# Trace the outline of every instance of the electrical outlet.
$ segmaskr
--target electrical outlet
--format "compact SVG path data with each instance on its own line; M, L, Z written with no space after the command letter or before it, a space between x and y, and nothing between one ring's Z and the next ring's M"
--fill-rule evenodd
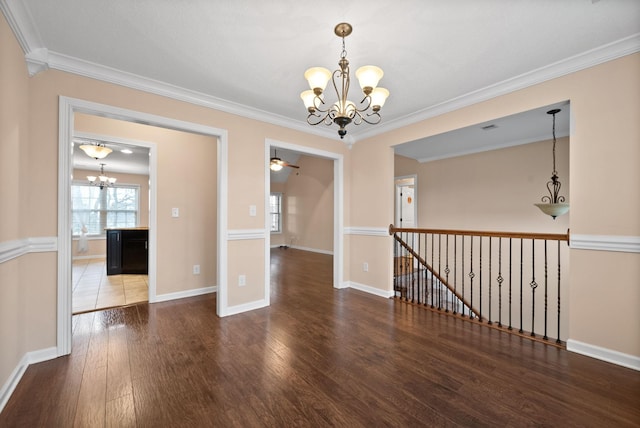
M200 273L200 265L193 265L193 274L195 275L199 275Z
M172 217L176 218L179 217L179 208L172 208Z
M242 274L240 274L238 280L238 285L241 286L246 286L246 275Z
M257 209L256 205L250 205L249 208L249 215L253 217L255 217L257 214Z
M369 266L368 262L364 262L363 265L363 270L364 272L368 272L369 270Z

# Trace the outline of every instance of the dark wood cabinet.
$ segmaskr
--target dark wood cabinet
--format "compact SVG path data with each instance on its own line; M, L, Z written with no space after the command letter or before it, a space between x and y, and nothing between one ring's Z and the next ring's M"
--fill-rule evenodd
M129 229L108 229L106 232L107 275L124 274L148 274L148 229L144 228L131 228Z

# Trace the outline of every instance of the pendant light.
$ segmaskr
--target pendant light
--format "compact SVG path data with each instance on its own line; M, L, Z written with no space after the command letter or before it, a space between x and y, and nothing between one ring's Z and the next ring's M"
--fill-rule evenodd
M564 214L569 211L569 204L565 202L564 196L560 196L559 193L561 186L556 169L556 155L555 150L556 146L555 123L555 115L561 111L560 109L552 109L546 113L553 116L552 134L553 136L553 147L552 151L553 159L553 168L551 180L546 183L549 196L545 195L541 199L543 203L539 203L535 204L543 213L550 216L555 220L556 217Z

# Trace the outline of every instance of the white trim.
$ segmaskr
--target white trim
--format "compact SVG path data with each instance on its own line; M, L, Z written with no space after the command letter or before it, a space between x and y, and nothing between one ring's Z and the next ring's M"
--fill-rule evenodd
M0 242L0 263L31 253L40 252L53 252L57 251L57 237L35 237L31 238L27 238L10 241Z
M2 412L8 401L29 365L53 359L57 357L57 349L53 347L43 349L29 352L28 352L23 356L18 364L14 369L0 390L0 412Z
M333 172L334 176L333 187L334 207L333 248L334 261L333 266L333 288L340 288L343 282L344 268L344 158L342 154L275 140L266 137L265 141L264 152L265 186L264 195L265 212L269 213L270 177L269 168L271 147L280 148L314 156L321 157L333 160ZM269 258L270 242L270 233L265 240L265 276L264 280L266 301L269 302L270 290L270 262ZM265 230L270 230L270 219L265 214Z
M91 255L77 256L73 256L72 259L73 261L80 260L100 259L106 259L106 254L102 254L98 255Z
M347 281L341 288L351 288L371 294L381 297L386 298L390 298L394 296L394 290L384 290L374 287L352 281Z
M323 254L329 255L333 255L333 251L329 250L315 249L314 248L299 246L293 245L289 248L305 251Z
M387 227L383 228L379 227L344 227L344 233L350 235L374 236L375 237L389 237L389 228Z
M232 230L228 230L228 235L227 239L230 241L240 240L244 240L265 239L266 235L267 235L266 230L262 229L236 229Z
M215 286L202 287L204 288L193 289L157 295L154 303L156 303L179 299L190 297L198 296L206 294L215 293L219 287Z
M621 252L640 253L640 236L605 235L596 235L570 234L570 247L573 249Z
M259 300L238 305L232 306L227 307L227 316L234 315L262 308L269 306L270 302L267 298L262 300Z
M605 348L571 339L567 339L567 350L573 352L600 360L608 362L635 370L640 371L640 357Z
M227 151L228 139L226 130L204 125L97 103L83 100L60 96L59 101L58 214L58 272L57 345L58 355L65 355L71 353L71 270L70 189L73 148L74 113L79 112L99 116L105 116L115 119L215 137L217 142L218 158L218 230L217 260L218 284L217 314L222 317L226 310L227 230ZM157 299L156 293L157 233L157 186L152 187L150 201L149 238L149 302L154 303ZM152 183L157 183L157 145L148 142L151 156L149 178Z
M0 8L5 16L25 55L30 73L34 73L51 68L191 103L311 134L336 139L335 129L328 127L312 127L302 120L295 120L251 107L190 90L51 51L46 48L30 14L28 8L20 1L10 2L6 0L0 0ZM558 61L523 74L429 107L404 117L360 130L351 130L344 142L349 148L357 141L378 135L449 112L575 72L640 51L640 32L627 37Z
M383 122L375 127L369 127L355 135L358 141L401 128L475 104L504 95L582 70L640 51L640 32L630 36L539 68L520 75L474 91L418 111L410 115L391 121Z

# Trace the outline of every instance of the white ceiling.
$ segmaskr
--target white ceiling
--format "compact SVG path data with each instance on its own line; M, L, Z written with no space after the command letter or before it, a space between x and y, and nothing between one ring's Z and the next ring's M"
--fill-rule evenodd
M111 173L124 173L144 175L149 175L149 148L124 143L121 141L115 142L103 140L105 139L87 138L78 135L74 139L73 162L74 169L84 169L92 171L100 171L100 163L104 163L104 171L107 176ZM103 159L97 160L87 155L77 147L85 143L102 143L113 151ZM133 152L128 154L120 152L125 148Z
M353 34L345 39L352 70L367 64L378 65L386 72L380 84L392 92L382 111L383 121L378 125L348 126L348 143L467 105L640 50L640 1L636 0L411 0L327 1L316 3L288 0L269 2L253 0L136 1L114 0L0 0L0 5L25 52L31 72L48 67L106 80L293 128L337 138L336 127L306 125L306 112L298 94L308 88L302 74L311 65L336 69L342 41L332 33L335 25L343 21L353 24ZM356 81L351 91L360 91Z

